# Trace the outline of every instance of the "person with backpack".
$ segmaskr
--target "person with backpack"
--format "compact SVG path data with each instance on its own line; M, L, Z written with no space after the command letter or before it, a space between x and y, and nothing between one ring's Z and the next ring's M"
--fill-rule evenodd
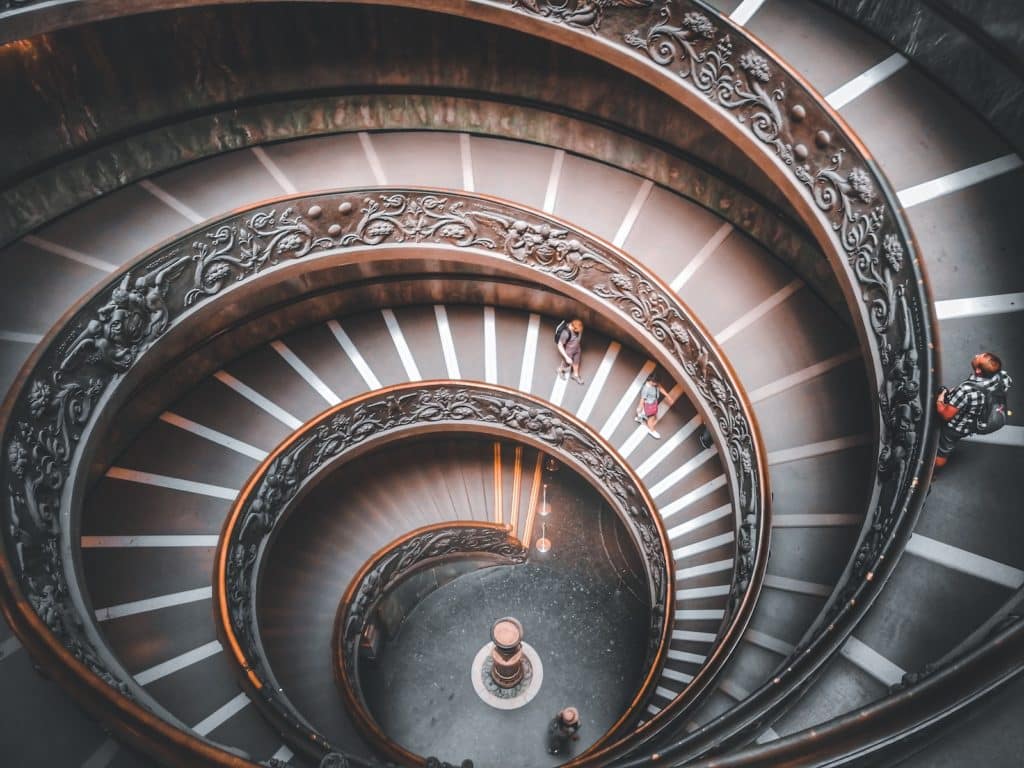
M943 421L940 433L936 469L945 466L959 439L975 434L989 434L1004 426L1009 412L1006 406L1006 392L1012 385L1012 379L1002 368L1001 360L993 353L985 352L977 355L971 361L972 375L951 390L943 388L939 391L935 403L936 410Z
M562 321L555 328L555 340L557 348L562 360L558 368L558 374L565 380L571 370L573 381L579 384L585 384L579 373L581 357L581 338L583 330L583 323L578 317L568 321Z

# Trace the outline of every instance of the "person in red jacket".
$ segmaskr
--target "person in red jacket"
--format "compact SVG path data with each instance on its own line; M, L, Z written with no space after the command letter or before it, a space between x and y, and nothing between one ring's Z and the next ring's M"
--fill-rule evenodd
M1006 391L1012 384L1012 379L1002 368L1002 363L999 357L989 352L982 352L971 360L972 375L951 390L944 388L939 391L935 403L936 411L944 422L941 428L938 454L935 467L939 468L945 466L958 441L976 432L979 420L985 415L987 395Z

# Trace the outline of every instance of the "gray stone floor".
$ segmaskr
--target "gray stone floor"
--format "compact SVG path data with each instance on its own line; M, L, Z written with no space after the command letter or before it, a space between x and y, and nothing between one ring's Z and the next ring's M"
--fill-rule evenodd
M428 596L407 618L398 635L384 646L377 662L362 669L363 686L373 712L383 730L412 751L456 763L470 757L477 768L556 765L566 757L555 758L545 753L546 724L562 706L579 708L583 724L573 752L577 754L598 739L623 712L641 682L650 606L637 575L638 561L622 525L591 489L563 470L548 487L553 510L546 529L554 547L545 556L534 552L526 565L488 568L461 577ZM488 639L493 621L510 614L524 622L526 641L536 649L544 666L543 684L535 699L519 710L503 711L491 708L477 697L470 680L471 661Z

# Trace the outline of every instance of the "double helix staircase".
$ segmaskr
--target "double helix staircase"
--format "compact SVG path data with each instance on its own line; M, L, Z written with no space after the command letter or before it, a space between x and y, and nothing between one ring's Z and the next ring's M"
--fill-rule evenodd
M8 386L38 340L80 297L132 258L207 221L267 199L322 189L399 185L473 191L541 209L619 246L667 283L694 312L728 356L753 405L768 456L772 492L772 547L762 595L741 643L714 688L662 744L696 733L769 681L817 622L859 539L875 448L870 428L871 392L851 322L805 279L734 224L646 177L559 147L453 131L344 132L226 152L141 181L84 205L6 246L0 254L7 275L0 310L0 375ZM235 357L193 387L136 436L88 491L81 525L82 571L99 626L112 649L145 691L194 733L259 760L294 758L242 691L214 631L210 578L216 541L231 501L261 460L296 427L336 402L389 385L428 379L476 380L521 389L573 413L605 437L646 483L664 520L676 560L676 623L665 669L645 716L653 716L683 692L712 649L726 606L736 536L720 457L698 441L700 420L676 383L631 341L588 329L584 341L583 386L556 378L552 330L559 317L481 303L396 304L303 327ZM958 379L972 353L993 348L1012 372L1024 355L1018 330L1024 272L1014 255L1022 227L1013 202L1024 173L1015 151L980 119L887 45L809 0L768 0L763 3L713 3L791 65L848 121L896 189L917 239L936 304L944 383ZM994 615L1024 582L1014 479L1024 453L1021 428L1012 425L991 438L967 441L935 482L906 551L871 611L796 704L756 735L763 746L879 701L905 676L945 656ZM447 519L497 519L495 479L509 490L500 521L515 521L525 541L538 476L536 451L505 446L490 455L469 455L454 444L414 470L396 494L353 497L361 526L349 540L330 539L295 572L313 572L330 559L342 580L379 547L412 527ZM6 627L0 627L0 668L5 680L3 746L15 765L149 765L148 758L120 745L73 705L54 683L40 679ZM962 765L972 750L986 749L994 764L1013 765L1024 749L1015 732L988 740L989 721L975 719L908 763ZM655 370L680 401L665 411L656 441L631 419L640 380ZM327 614L281 656L303 661L301 676L322 676L322 704L334 691L327 657L299 644L329 635ZM463 506L457 492L478 482L491 507ZM1019 682L997 704L1005 712L1020 712ZM59 726L61 742L43 736Z

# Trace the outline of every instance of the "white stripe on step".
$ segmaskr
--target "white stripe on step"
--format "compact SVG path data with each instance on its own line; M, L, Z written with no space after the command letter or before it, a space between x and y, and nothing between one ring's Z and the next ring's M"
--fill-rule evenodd
M470 192L474 191L475 187L471 148L471 138L469 134L463 133L459 134L460 155L463 189Z
M743 0L729 16L731 21L740 26L746 25L760 8L764 4L765 0Z
M26 235L22 241L44 251L66 258L107 273L113 272L119 267L115 264L34 235Z
M939 320L967 317L987 316L1020 311L1024 310L1024 293L1009 293L1005 294L936 301L935 306L937 316Z
M612 341L609 345L603 358L588 387L586 394L577 411L577 415L584 423L588 420L621 348L618 342Z
M664 440L662 445L646 460L636 470L639 477L644 478L681 445L702 423L700 416L694 416L678 431ZM638 395L635 401L639 401Z
M539 314L531 313L529 317L522 361L522 367L519 385L520 391L531 393L532 389L540 323Z
M712 255L733 230L732 224L724 223L719 229L672 281L670 287L678 293L683 286Z
M281 169L262 147L258 146L254 146L250 149L263 166L285 193L290 194L294 194L298 191L295 186Z
M209 535L151 535L81 536L80 541L81 548L165 548L216 547L220 537L214 533Z
M168 411L161 414L160 420L241 454L260 461L266 458L268 452L220 432L204 426L174 413Z
M302 421L292 415L232 375L223 370L215 373L213 377L224 384L268 414L292 429L297 429L302 426Z
M445 305L433 305L440 338L447 374L450 379L461 379L461 374L459 367L453 338Z
M662 518L666 518L682 510L726 485L726 476L722 474L697 488L690 491L675 501L659 509Z
M677 583L684 580L721 572L728 571L733 569L733 560L730 558L705 564L681 569L677 569L676 576Z
M206 736L225 723L250 703L248 696L244 692L239 694L193 727L193 730L201 736Z
M421 381L422 377L396 317L392 309L385 309L380 310L402 363L409 381Z
M369 133L363 131L358 133L358 137L364 154L375 180L375 183L379 186L383 186L387 184L386 176L384 170Z
M1024 161L1017 155L1010 154L963 169L900 191L897 196L905 209L980 183L1014 170L1024 165Z
M0 330L0 340L33 345L38 344L44 337L40 334L36 334L13 331Z
M663 479L650 488L651 497L656 499L682 480L717 454L715 447L701 451Z
M813 596L826 597L831 594L832 590L830 586L803 580L769 574L765 576L763 584L767 587L784 591Z
M309 385L331 406L339 404L341 400L331 388L283 342L279 340L271 341L271 346Z
M119 751L119 744L112 739L107 739L81 764L81 768L107 768Z
M855 447L866 445L871 442L870 435L860 434L833 439L782 450L770 452L767 458L767 464L771 466L832 453Z
M498 383L498 369L495 311L493 306L484 306L484 339L485 361L485 382L494 384Z
M953 570L973 576L1015 590L1024 585L1024 571L923 535L914 533L908 541L906 551L921 558Z
M616 247L622 247L629 235L637 219L653 188L653 182L645 178L640 185L629 208L626 213L612 241Z
M153 196L194 224L202 223L205 219L204 217L180 200L166 191L150 180L140 180L139 185Z
M154 486L228 500L235 500L240 490L205 483L120 467L110 467L105 475L109 478Z
M715 339L719 344L723 344L754 323L786 300L804 285L803 280L795 279L777 291L728 325L715 335Z
M327 325L343 350L355 367L369 389L373 390L380 389L382 385L348 335L336 320L329 320Z
M750 392L748 396L751 403L757 403L800 385L844 364L860 357L859 350L853 349L833 356L760 387Z
M855 665L886 686L891 686L901 682L906 670L904 670L852 635L840 649L840 654Z
M565 155L565 150L559 149L554 152L543 203L542 210L548 213L553 213L556 202L558 189Z
M144 686L212 656L222 651L222 647L219 641L214 640L140 672L133 676L139 685Z
M105 621L146 612L200 601L212 598L212 586L207 586L185 591L159 596L97 609L95 614L97 621Z
M1024 447L1024 427L1007 425L995 432L985 435L979 434L968 437L964 439L970 442L997 445L1020 447Z
M639 400L639 389L643 384L647 377L656 367L654 361L647 361L641 368L601 428L600 433L603 438L610 439L627 413L631 412Z
M733 512L731 504L725 504L717 508L701 515L690 519L675 527L668 529L667 534L671 541L729 515Z
M735 538L734 532L728 530L728 532L711 537L707 539L690 544L677 549L673 550L674 559L678 561L690 557L697 555L733 542Z
M862 95L900 70L908 63L908 59L899 53L893 54L828 94L825 99L833 109L840 109Z

